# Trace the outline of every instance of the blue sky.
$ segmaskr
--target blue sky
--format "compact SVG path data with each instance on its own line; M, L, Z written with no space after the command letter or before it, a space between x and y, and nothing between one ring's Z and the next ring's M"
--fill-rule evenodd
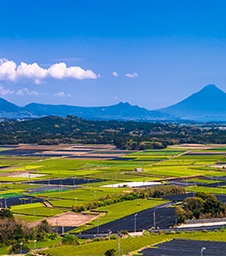
M0 96L16 104L23 106L31 102L74 105L79 106L103 106L115 104L122 101L150 109L155 109L168 106L177 102L197 91L208 84L215 84L226 93L226 1L178 0L68 0L1 0L0 5Z

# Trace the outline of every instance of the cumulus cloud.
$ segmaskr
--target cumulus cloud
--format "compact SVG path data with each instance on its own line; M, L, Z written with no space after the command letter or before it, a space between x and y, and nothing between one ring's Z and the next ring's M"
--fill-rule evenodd
M138 76L138 74L136 73L126 73L126 75L125 76L129 78L137 78Z
M118 77L118 73L116 72L112 72L112 74L114 77Z
M54 95L54 96L61 97L71 97L71 95L69 94L65 94L65 92L59 92L55 94Z
M0 94L3 95L13 94L15 92L9 89L5 89L3 86L0 86Z
M30 91L26 88L25 88L18 90L16 94L20 96L29 95L39 95L39 93L35 91Z
M0 66L0 79L3 80L5 79L14 81L16 78L16 70L17 66L15 62L6 60L5 59L1 59Z
M10 61L6 59L2 58L0 61L0 80L4 80L15 81L21 78L26 78L33 79L36 84L40 84L43 79L48 78L61 79L68 78L80 80L87 79L95 79L99 77L99 75L97 75L91 70L85 70L78 66L67 67L65 63L63 62L58 63L54 64L47 69L41 67L36 63L29 64L22 62L18 65L13 61Z

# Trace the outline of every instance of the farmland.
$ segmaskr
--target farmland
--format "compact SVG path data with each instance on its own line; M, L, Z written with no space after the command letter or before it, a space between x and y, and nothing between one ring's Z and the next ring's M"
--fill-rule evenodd
M124 253L136 251L143 247L177 238L188 238L187 234L179 231L180 236L166 233L161 234L154 234L147 231L153 227L161 229L173 229L176 224L175 207L175 202L164 196L153 197L134 194L148 183L153 190L158 190L158 186L165 188L172 186L180 187L185 196L191 193L206 192L222 196L226 195L226 178L225 174L226 152L226 145L181 145L169 146L165 149L132 151L116 149L113 145L56 145L52 146L38 145L21 145L11 147L1 146L0 157L0 208L9 207L15 217L28 223L30 227L34 227L43 220L49 221L53 228L68 227L67 234L83 235L89 234L91 238L95 235L96 241L90 240L90 244L81 238L79 245L67 246L59 246L53 249L50 248L44 252L53 255L75 255L104 255L103 249L117 248L117 241L111 233L116 234L122 231L130 233L146 230L146 236L137 237L123 236L121 242ZM189 232L199 236L198 240L205 239L214 232L203 233L199 232ZM105 241L103 239L97 240L101 235L110 233ZM3 245L0 249L2 254L7 254L7 248ZM92 249L92 245L95 245L96 252L90 254L88 248ZM128 185L132 182L138 186L134 189ZM132 247L127 247L130 241L136 240ZM86 250L82 249L86 243ZM51 245L58 244L59 240ZM97 245L102 245L102 249Z

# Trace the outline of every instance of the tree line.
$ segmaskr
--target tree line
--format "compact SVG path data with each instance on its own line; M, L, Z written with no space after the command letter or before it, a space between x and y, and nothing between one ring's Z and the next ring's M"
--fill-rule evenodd
M82 119L74 116L61 117L55 116L50 116L36 119L19 121L11 120L0 122L0 144L8 144L31 143L43 144L48 145L66 143L100 144L113 144L120 149L136 150L155 149L161 149L165 148L169 145L188 143L226 143L226 131L213 126L211 129L200 127L196 125L184 125L170 123L148 122L118 121L94 121Z

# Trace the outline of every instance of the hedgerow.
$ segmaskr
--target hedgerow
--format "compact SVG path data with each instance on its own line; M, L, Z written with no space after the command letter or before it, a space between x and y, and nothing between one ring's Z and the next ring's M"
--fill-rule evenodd
M127 193L115 195L107 195L103 197L101 197L97 200L90 202L89 203L76 206L73 206L73 211L78 212L80 212L95 209L99 207L109 205L120 202L138 199L157 198L164 196L181 194L185 193L185 189L183 187L179 186L172 185L168 186L163 185L161 186L156 186L149 188L141 189L133 189L133 191Z

